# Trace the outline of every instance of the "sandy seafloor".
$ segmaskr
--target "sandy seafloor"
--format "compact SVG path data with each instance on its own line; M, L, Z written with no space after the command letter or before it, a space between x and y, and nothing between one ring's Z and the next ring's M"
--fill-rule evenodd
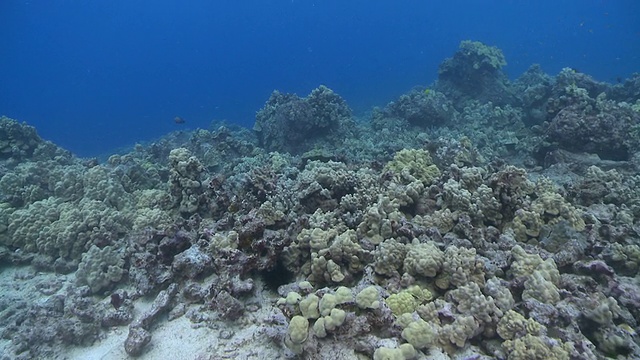
M257 309L246 317L241 324L232 325L221 322L210 327L203 326L197 327L188 319L183 316L169 322L164 316L153 329L153 339L144 353L137 359L276 359L281 357L281 349L262 334L260 323L273 308L266 306ZM62 277L44 273L37 273L29 266L17 268L5 268L0 274L0 296L27 299L34 303L42 301L49 296L39 295L35 288L37 284L49 282L53 276L59 281L74 283L74 275ZM68 360L115 360L128 358L123 345L128 333L127 327L115 327L106 330L94 344L84 347L70 347L59 350L51 359ZM135 311L140 314L149 308L151 301L138 301ZM9 340L1 340L0 345L0 355L9 344ZM265 304L273 303L275 299L259 299L254 300Z

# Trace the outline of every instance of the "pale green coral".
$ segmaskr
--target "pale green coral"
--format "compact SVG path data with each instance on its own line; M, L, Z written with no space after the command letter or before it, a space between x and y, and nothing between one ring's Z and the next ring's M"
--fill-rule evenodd
M98 200L116 209L122 210L130 206L133 200L133 196L126 191L121 183L116 177L109 173L105 167L99 166L95 166L87 171L83 177L84 199Z
M231 230L227 232L217 232L210 237L209 242L209 251L213 253L217 252L221 249L237 249L239 245L239 234L235 231Z
M144 209L146 208L162 210L169 210L171 207L171 196L167 191L159 189L145 189L141 190L137 190L133 192L135 204L135 207L139 209Z
M313 326L314 334L318 337L322 338L327 336L328 332L332 331L343 324L346 318L346 312L341 309L333 308L329 314L320 318L316 320Z
M560 276L554 261L550 258L549 258L536 267L532 274L528 276L524 284L525 289L523 292L522 297L524 300L533 298L544 303L554 304L560 301L560 297L558 289L556 286L559 282Z
M522 209L518 209L512 222L510 225L513 230L517 240L523 242L527 242L531 238L537 238L540 234L541 229L544 224L541 215L536 212Z
M160 209L154 208L143 208L139 209L136 209L133 215L133 223L132 230L158 229L164 229L173 223L174 220L171 215L167 212Z
M325 320L324 323L325 330L332 331L339 326L343 324L346 318L346 312L341 309L335 308L331 310L330 314L324 317Z
M581 231L585 229L585 224L582 218L582 212L569 203L559 194L550 192L545 192L533 201L531 209L546 219L546 223L554 223L561 220L566 220L574 228L578 231Z
M324 249L326 249L333 240L337 234L336 230L332 229L326 230L319 228L314 228L312 229L303 229L299 234L297 238L300 243L306 245L310 247L312 251L318 251Z
M412 345L415 349L421 349L426 348L432 345L436 339L436 332L433 326L422 319L411 321L404 329L401 334L402 338Z
M482 61L473 64L474 69L479 69L484 63L495 69L499 69L507 65L505 58L501 50L496 47L486 45L478 41L464 40L459 44L460 51L467 56L472 56L473 58Z
M542 302L549 303L557 303L560 299L559 291L556 286L559 282L560 278L559 272L553 259L543 260L538 254L527 254L521 246L517 245L512 248L512 253L514 260L511 265L510 272L512 276L519 277L527 277L524 283L525 289L522 294L523 299L535 299Z
M402 291L398 293L391 295L385 299L385 302L394 315L398 316L407 313L413 312L420 303L420 301L410 293L407 291Z
M18 247L28 252L36 252L56 258L79 259L89 246L93 243L102 243L106 240L114 241L127 231L130 226L125 216L116 210L108 206L102 201L83 199L78 203L66 203L52 198L35 202L26 208L17 210L9 216L8 232L3 240L8 241L7 245Z
M436 165L435 166L428 151L421 149L404 149L394 154L394 159L385 166L385 170L394 173L399 180L404 183L419 180L425 185L431 185L440 175L440 171Z
M532 274L535 269L543 262L542 258L536 254L528 254L521 246L517 245L511 249L511 253L514 259L511 265L510 270L511 275L515 277L526 276Z
M373 358L375 360L409 360L413 359L417 356L417 352L414 347L410 344L402 344L397 348L393 348L381 347L377 349L374 353Z
M316 319L320 317L319 304L320 299L317 295L313 294L309 294L306 298L302 299L299 304L299 308L302 315L303 316L308 319Z
M476 258L476 248L469 249L455 246L450 246L445 249L444 254L441 273L435 278L435 284L438 288L446 290L451 286L458 287L470 282L474 282L484 286L485 281L484 276L484 266L483 262Z
M480 325L474 318L473 316L467 315L463 315L455 318L453 323L444 325L438 331L438 341L444 348L448 348L452 344L459 348L461 348L465 346L468 340L479 334Z
M399 316L406 313L412 313L421 304L433 299L433 294L427 289L417 285L413 285L395 294L392 294L384 300L394 315Z
M376 273L383 275L392 275L399 272L398 271L402 266L407 250L406 246L392 238L384 241L378 246L374 254L374 269Z
M453 179L449 179L443 186L444 193L444 197L446 204L446 206L454 211L462 211L467 212L471 214L475 213L475 206L473 202L473 197L471 191L462 187L461 184Z
M512 294L509 289L498 277L493 277L486 281L483 291L484 294L493 298L496 305L503 313L508 311L512 309L515 305L515 300Z
M288 304L289 305L295 305L299 303L302 299L302 297L299 293L292 291L290 291L284 299L284 303Z
M336 295L337 304L341 304L350 303L354 301L354 298L353 293L350 288L348 288L344 286L341 286L336 289L335 295Z
M615 327L609 327L611 328L606 328L600 331L596 331L593 336L599 350L609 355L614 355L619 353L621 349L628 349L632 347L635 340L632 336L625 331L620 331L620 329Z
M319 309L320 313L322 316L326 316L330 314L331 310L335 308L338 303L338 299L335 294L328 293L323 295L319 302Z
M284 212L281 209L277 208L278 203L274 205L271 201L265 201L260 207L257 212L259 217L264 221L265 225L270 226L275 224L284 220L285 216Z
M450 291L448 295L456 306L456 308L461 314L473 316L479 323L485 325L497 323L504 313L496 306L495 301L491 296L487 296L483 294L478 284L472 282L466 285Z
M618 271L628 274L636 274L640 266L640 246L633 244L608 243L605 249L602 253L602 257L612 266Z
M543 336L536 336L529 334L522 337L506 341L501 345L506 352L508 360L569 360L572 347L570 343L564 343L559 340L554 339Z
M449 208L437 210L430 215L424 216L417 215L411 220L415 223L428 228L433 227L437 228L438 232L443 235L450 231L454 227L455 223L455 219L458 215L453 213Z
M122 251L117 251L113 246L106 246L101 249L94 245L83 255L76 274L76 278L78 283L89 286L92 293L97 293L102 290L119 281L122 277L124 273L124 268L125 262Z
M540 335L544 329L544 326L540 324L531 318L527 319L522 315L512 310L508 310L500 320L497 325L497 332L500 337L505 340L511 340L522 337L528 334L536 336Z
M303 344L308 338L309 321L305 318L296 314L291 320L287 329L287 336L285 339L285 343L294 353L298 354L302 353L303 349Z
M358 293L355 298L356 303L360 308L365 309L377 309L380 305L378 288L372 285L365 288Z
M613 319L618 317L622 310L618 304L615 298L609 297L600 301L592 308L586 309L583 313L586 317L596 322L601 325L609 325L613 323Z
M364 258L365 252L358 243L356 232L350 229L336 236L336 231L326 231L314 228L308 241L314 248L318 248L317 252L312 250L310 262L310 280L338 283L342 282L350 276L363 270L364 262L360 259ZM300 237L301 241L307 241L307 235Z
M379 198L377 203L368 208L363 220L358 227L358 233L367 238L372 244L377 245L386 239L390 239L393 235L392 222L398 222L404 217L398 210L398 204L394 203L390 198L381 195Z
M190 214L196 213L203 205L204 188L202 185L202 177L204 173L204 167L198 159L187 148L172 149L169 155L169 166L170 170L169 179L169 186L174 205L178 208L181 213Z
M427 277L435 277L442 266L444 259L444 254L437 246L434 242L430 241L425 243L421 243L416 239L414 239L411 245L409 245L404 261L404 270L411 275L419 275Z

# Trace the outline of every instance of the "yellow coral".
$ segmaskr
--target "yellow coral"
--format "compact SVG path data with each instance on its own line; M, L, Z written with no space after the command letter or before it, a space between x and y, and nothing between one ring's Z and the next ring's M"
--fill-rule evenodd
M546 337L541 337L528 334L520 338L505 341L502 345L503 349L507 352L509 360L570 360L569 352L571 348L570 344Z
M384 301L391 310L393 314L397 316L405 313L409 313L413 312L420 303L412 294L407 291L403 291L396 294L391 295Z
M398 316L407 313L411 313L416 310L417 307L424 302L429 301L433 299L433 294L428 289L422 288L418 285L414 285L396 294L391 295L384 301L391 310L394 315Z
M425 185L431 185L440 175L440 171L437 166L433 164L431 157L428 151L421 149L403 149L395 154L394 159L385 165L385 170L394 173L401 182L411 182L417 180L421 181Z
M500 320L497 325L497 332L500 337L505 340L512 340L523 336L527 334L532 335L539 335L544 327L533 319L527 319L522 315L510 309Z

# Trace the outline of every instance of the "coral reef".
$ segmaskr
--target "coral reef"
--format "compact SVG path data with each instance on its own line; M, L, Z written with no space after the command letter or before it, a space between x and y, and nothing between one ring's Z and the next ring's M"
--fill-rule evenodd
M500 49L465 40L453 57L444 61L436 84L416 88L370 115L369 122L356 122L344 100L323 85L304 98L275 91L257 115L254 131L217 123L209 130L173 133L99 163L96 159L81 159L39 138L33 127L0 117L0 262L7 277L0 281L0 334L6 359L64 358L70 346L86 347L112 333L122 333L121 354L144 356L164 340L154 334L164 325L185 321L192 331L208 331L215 339L199 358L207 359L228 352L228 357L252 358L251 351L264 351L274 358L396 359L451 358L484 359L591 359L640 357L637 329L640 323L640 227L639 83L637 75L614 86L567 68L552 77L534 65L512 84L501 71L506 62Z

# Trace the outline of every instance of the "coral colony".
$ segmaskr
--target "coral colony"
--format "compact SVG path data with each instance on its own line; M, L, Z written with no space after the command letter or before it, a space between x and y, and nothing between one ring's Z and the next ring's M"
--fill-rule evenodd
M51 358L71 346L84 347L100 342L112 328L129 334L120 346L129 356L142 356L163 339L153 335L155 327L186 317L194 330L210 329L217 342L194 356L199 359L248 358L331 359L569 359L640 358L637 334L640 317L640 175L640 73L613 86L568 68L551 77L534 65L513 82L501 71L506 62L500 49L465 40L456 53L440 65L438 81L428 87L417 87L382 108L374 108L368 119L356 119L341 96L322 85L305 97L275 91L258 112L253 130L218 124L208 130L175 133L99 164L95 159L80 159L38 136L34 128L5 117L0 120L1 195L0 216L0 262L6 267L19 267L12 280L0 284L0 330L6 345L3 359ZM149 303L144 311L135 310L142 301Z

